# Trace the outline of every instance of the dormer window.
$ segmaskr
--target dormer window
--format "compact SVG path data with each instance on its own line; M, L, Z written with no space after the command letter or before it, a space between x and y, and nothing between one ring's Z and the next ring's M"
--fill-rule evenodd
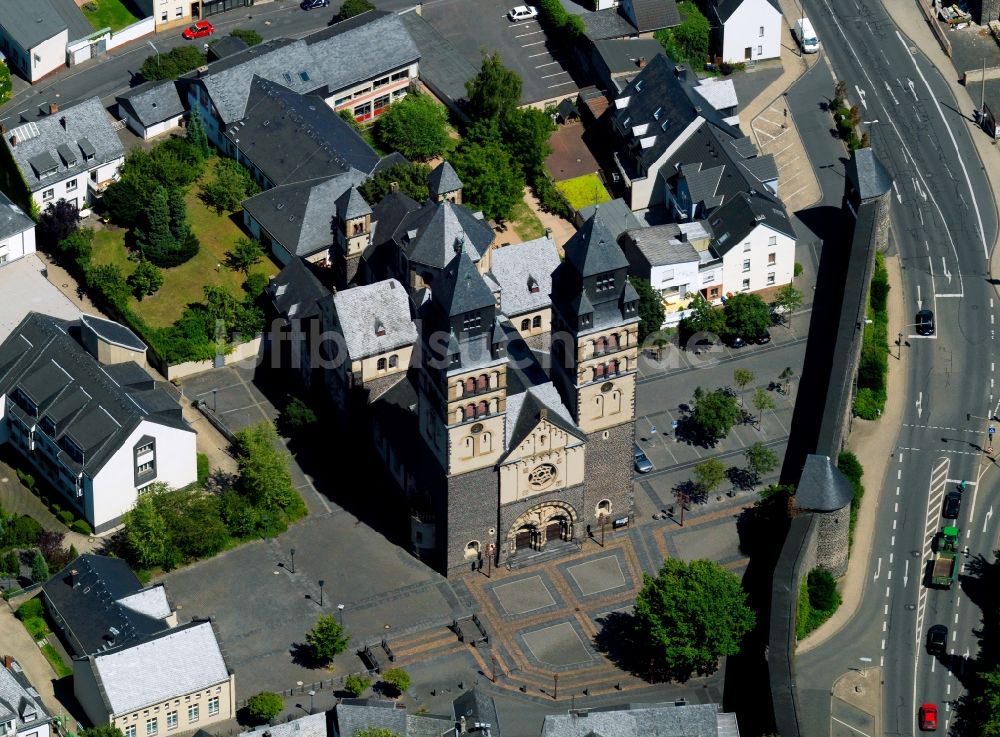
M375 335L381 337L386 335L386 330L384 324L380 321L377 320L375 324Z
M631 120L630 116L626 116L622 124L623 128L628 128L629 125Z
M640 79L641 80L637 80L635 84L635 88L636 92L641 92L643 86L644 80Z
M473 329L481 327L481 315L478 313L467 313L463 319L463 329L467 331Z
M659 120L660 117L662 113L662 107L657 107L653 114L654 120Z
M529 276L528 283L528 288L529 292L534 294L539 292L539 286L538 282L534 278Z
M669 126L671 121L667 118L663 118L665 119L660 123L661 130L665 131Z

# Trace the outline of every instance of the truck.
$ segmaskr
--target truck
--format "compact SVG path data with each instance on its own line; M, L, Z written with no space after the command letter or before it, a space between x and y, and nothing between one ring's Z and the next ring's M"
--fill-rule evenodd
M812 25L810 21L806 16L798 19L794 27L794 35L801 48L804 53L816 53L819 49L819 43Z
M930 586L938 588L950 588L956 579L959 561L958 542L960 534L959 528L952 526L946 526L941 529L935 538L934 548L935 552L932 562L930 577Z

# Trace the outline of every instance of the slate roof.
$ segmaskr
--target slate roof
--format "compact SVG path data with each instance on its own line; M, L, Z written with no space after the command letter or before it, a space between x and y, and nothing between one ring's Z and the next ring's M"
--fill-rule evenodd
M344 339L348 355L353 361L397 349L414 343L417 338L417 331L411 316L408 294L403 286L394 278L382 281L339 291L334 296L336 320ZM380 329L385 333L379 336Z
M145 589L124 560L99 555L83 554L71 562L43 586L43 597L73 654L78 657L95 653L112 645L119 646L141 641L167 628L163 619L171 613L162 584Z
M77 324L59 320L31 311L0 346L0 395L9 395L19 390L38 407L38 418L50 417L55 423L55 440L61 449L57 456L59 461L74 472L83 472L93 478L143 420L191 432L172 393L162 383L156 383L151 391L117 384L112 376L69 335L69 330L79 331ZM16 405L10 410L26 415L26 411ZM75 461L76 449L82 451L82 461Z
M116 97L118 104L124 108L145 127L160 123L184 113L185 109L173 80L146 82Z
M648 63L653 57L664 53L662 45L654 39L630 39L599 39L594 42L594 48L612 75L639 72L638 59L645 58Z
M265 732L272 737L327 737L331 734L328 730L328 713L321 712L304 716L285 722L263 725L255 729L240 733L235 737L263 737Z
M702 80L694 87L694 91L712 107L717 110L724 110L737 107L739 103L733 79L721 79L708 77Z
M719 0L715 4L716 13L722 23L727 22L745 0ZM777 0L765 0L781 15L781 10Z
M60 181L74 174L81 174L124 157L124 149L112 124L112 120L102 105L99 98L95 96L81 103L62 109L58 113L24 124L7 132L3 138L24 177L30 191L34 192L55 181ZM75 155L75 163L66 164L55 152L62 143ZM94 159L87 162L85 154L91 148L94 152ZM17 136L17 146L10 146L11 136ZM46 159L51 172L42 163Z
M428 178L428 184L431 195L444 195L454 191L462 189L463 185L460 179L451 164L447 161L444 161L432 170Z
M242 39L235 36L227 35L218 38L209 43L208 54L209 61L212 61L224 58L248 49L249 45Z
M465 249L454 255L441 276L435 280L432 289L432 299L440 305L449 317L457 316L482 308L495 306L495 298Z
M30 682L17 660L12 660L10 668L0 667L0 724L12 721L14 732L22 734L30 729L37 729L51 720L51 716L47 711L37 690Z
M465 716L467 725L478 723L490 725L491 733L494 737L501 737L501 729L493 697L477 688L473 688L457 697L453 702L453 709L454 721L459 721L460 717Z
M420 53L399 16L395 13L373 10L358 15L309 35L304 39L319 68L328 96L363 81L419 61Z
M854 186L862 200L878 197L888 191L892 186L892 178L871 148L857 149L845 167L847 176Z
M189 623L177 626L139 644L89 656L89 662L101 686L100 692L109 713L119 715L213 686L229 679L229 672L211 623L206 620L195 620ZM150 663L156 663L156 668L150 668Z
M407 714L405 708L398 708L395 702L372 699L343 699L335 706L335 719L338 733L345 737L354 735L360 731L372 728L382 728L398 735L405 735L407 727Z
M30 50L64 30L68 30L68 25L56 8L54 0L5 0L0 23L10 37L26 50Z
M639 32L643 33L680 25L681 19L675 0L629 0L634 16L633 21Z
M9 199L4 193L0 191L0 240L2 240L34 228L35 222Z
M447 38L442 35L429 23L415 12L406 12L400 16L410 35L420 52L419 77L439 98L457 103L467 97L465 83L478 74L478 68L466 59Z
M586 35L593 40L598 40L612 38L619 38L637 35L639 31L618 7L595 11L580 12L579 16L583 22L586 30Z
M628 262L617 243L617 237L608 225L602 210L599 208L570 239L565 245L566 262L572 265L578 274L584 278L628 267Z
M638 737L718 737L719 707L715 704L693 704L678 706L671 704L641 704L625 708L591 709L585 717L572 714L546 715L541 732L542 737Z
M504 315L511 317L541 309L551 305L552 273L559 264L559 257L555 244L549 235L531 241L502 247L494 250L491 256L490 273L499 286L501 295L500 309Z
M146 344L129 328L121 324L108 319L93 315L81 314L80 319L81 325L87 328L103 340L130 350L144 353L147 349Z
M530 386L522 393L507 396L505 424L506 450L510 451L516 448L535 428L544 413L545 419L564 431L579 442L570 441L568 445L577 445L586 440L586 434L575 424L556 387L550 382Z
M63 22L67 25L68 33L68 41L72 42L83 38L93 33L94 29L74 0L52 0L52 6Z
M807 458L797 486L794 500L797 507L813 511L826 512L842 509L851 503L853 495L853 488L850 482L839 470L829 456L810 454Z
M319 98L295 93L278 84L255 76L243 121L226 129L224 135L238 147L240 154L253 162L265 177L275 185L286 184L340 174L355 168L368 176L374 171L380 157L352 127Z
M628 231L626 236L651 267L695 262L700 262L699 254L693 246L685 240L680 240L681 230L676 224L666 224Z
M334 237L332 231L337 199L349 189L362 183L367 178L354 168L345 173L332 177L303 181L271 188L243 201L243 208L271 235L272 239L293 255L307 257L332 246Z
M761 225L767 226L794 239L795 233L783 204L762 197L754 193L741 192L715 211L708 220L713 234L712 249L721 257L734 247L742 243L744 238L757 227Z
M423 207L404 218L395 235L395 240L406 248L407 256L411 261L440 269L445 267L455 256L456 244L463 243L465 250L474 261L478 261L494 240L495 234L485 221L477 217L465 206L444 201L426 203Z
M336 203L338 216L344 220L361 217L372 213L371 207L362 196L354 185L339 197Z
M293 319L306 319L319 317L321 313L320 302L332 298L332 293L320 281L302 258L293 257L288 263L268 284L268 294L277 313L286 318Z
M367 248L364 255L367 259L379 244L390 242L408 215L421 209L421 205L402 191L389 192L373 207L373 219L372 245Z
M616 240L625 231L642 227L642 224L622 198L615 199L598 205L589 205L579 210L579 216L584 222L590 219L599 208L602 220L614 236Z

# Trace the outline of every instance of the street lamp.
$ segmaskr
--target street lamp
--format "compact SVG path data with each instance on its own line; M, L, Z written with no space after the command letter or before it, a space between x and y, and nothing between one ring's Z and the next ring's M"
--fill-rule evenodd
M319 604L322 608L323 604L323 588L325 584L325 581L321 579L318 582L319 587L320 591L320 600Z
M316 691L311 689L308 693L310 697L310 715L314 714L314 696L316 695Z
M158 50L151 40L147 40L148 46L149 44L156 54L157 62L158 70L160 66L160 56Z
M598 518L601 528L601 546L603 549L605 542L605 534L606 514L601 513Z
M865 121L860 122L864 125L877 124L881 122L877 119L873 119L875 120Z
M296 552L295 548L291 548L290 550L291 564L291 571L294 575L295 571L295 566L294 562L295 552Z
M343 614L345 607L343 603L337 605L339 617L340 625L343 629Z

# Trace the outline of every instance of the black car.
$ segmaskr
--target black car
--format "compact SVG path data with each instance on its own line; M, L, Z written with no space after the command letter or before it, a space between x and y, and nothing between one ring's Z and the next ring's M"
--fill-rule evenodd
M946 652L948 629L945 625L938 624L929 628L927 636L927 649L928 653L933 655L937 654L942 655Z
M300 3L300 7L304 10L310 10L329 6L329 0L304 0Z
M755 338L754 342L759 345L763 345L767 344L771 342L771 336L769 331L765 331L759 335Z
M933 311L926 309L921 309L916 315L916 330L919 335L927 336L935 334L935 323Z
M953 490L945 495L943 506L942 517L949 519L956 519L959 517L962 498L961 492Z
M736 335L728 338L726 342L731 348L738 349L746 346L747 342L742 336Z

